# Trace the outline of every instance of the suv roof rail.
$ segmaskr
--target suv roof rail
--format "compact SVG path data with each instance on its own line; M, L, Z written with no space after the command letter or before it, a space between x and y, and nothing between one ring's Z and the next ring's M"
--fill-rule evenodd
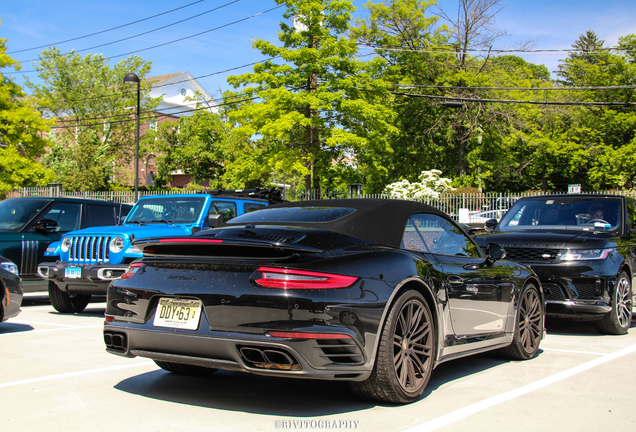
M263 189L259 188L232 190L226 190L220 189L203 191L213 196L224 196L247 197L257 199L266 199L271 204L283 203L281 190L276 187Z

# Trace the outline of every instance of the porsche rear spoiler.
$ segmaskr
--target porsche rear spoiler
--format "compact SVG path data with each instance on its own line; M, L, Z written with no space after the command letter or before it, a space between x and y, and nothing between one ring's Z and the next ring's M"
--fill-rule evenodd
M319 253L324 251L320 249L293 243L286 243L274 241L225 239L186 237L170 237L166 238L159 238L138 240L134 242L133 246L143 252L144 256L193 256L200 257L269 255L273 252L284 253ZM249 253L245 253L247 249L251 249ZM254 254L255 249L259 252Z

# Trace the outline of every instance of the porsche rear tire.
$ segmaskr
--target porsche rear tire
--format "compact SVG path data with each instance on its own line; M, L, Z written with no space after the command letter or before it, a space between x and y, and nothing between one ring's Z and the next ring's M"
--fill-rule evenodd
M359 396L384 402L404 404L413 402L421 396L430 378L432 371L436 346L435 325L430 309L422 294L414 290L409 290L404 293L396 300L391 309L382 330L376 361L372 373L369 378L361 382L350 382L351 389Z
M199 376L197 377L207 376L217 371L217 369L204 367L195 365L184 364L164 361L154 360L155 363L161 368L165 370L176 374L190 376Z

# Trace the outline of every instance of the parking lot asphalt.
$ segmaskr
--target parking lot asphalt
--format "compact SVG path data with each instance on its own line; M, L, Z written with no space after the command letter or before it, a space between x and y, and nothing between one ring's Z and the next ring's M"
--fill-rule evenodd
M413 404L401 406L378 404L357 398L345 383L271 378L241 373L220 371L205 379L179 376L161 370L151 361L142 358L126 359L105 353L102 337L104 302L92 302L81 315L57 314L45 297L31 296L26 298L20 315L0 325L0 431L235 431L316 430L411 431L549 431L572 430L583 431L636 430L636 415L631 398L636 385L636 325L624 336L599 336L590 324L549 320L547 336L537 357L525 362L507 361L494 354L485 354L444 363L435 370L423 398Z

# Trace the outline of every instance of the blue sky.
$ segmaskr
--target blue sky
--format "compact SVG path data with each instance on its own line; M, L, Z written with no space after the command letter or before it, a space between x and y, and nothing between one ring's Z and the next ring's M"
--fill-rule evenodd
M202 0L104 0L100 1L72 0L3 0L0 10L0 38L7 39L8 51L13 58L23 62L23 71L33 80L38 80L28 60L36 58L41 49L14 52L83 36L129 23L193 3L192 5L165 15L98 35L56 45L64 52L74 49L81 50L147 32L199 14L204 14L188 21L121 42L82 52L101 53L107 58L158 45L207 31L199 36L136 53L153 64L152 75L189 71L212 94L218 97L219 91L229 89L226 76L246 72L251 68L244 68L229 72L222 71L260 60L264 57L250 46L255 38L275 41L283 8L253 16L277 6L273 0ZM497 17L497 26L508 31L508 35L499 41L499 47L508 48L524 41L533 41L536 49L567 49L585 30L592 29L612 47L620 36L636 33L636 1L628 0L502 0L505 7ZM553 72L564 54L529 54L524 57L529 61L545 65ZM457 0L439 0L438 4L449 12L456 8ZM353 0L359 9L355 15L364 16L365 10L361 7L367 1ZM13 75L18 83L23 83L22 73ZM216 11L204 12L228 4ZM221 26L226 26L217 30L209 31ZM124 57L116 57L114 63Z

